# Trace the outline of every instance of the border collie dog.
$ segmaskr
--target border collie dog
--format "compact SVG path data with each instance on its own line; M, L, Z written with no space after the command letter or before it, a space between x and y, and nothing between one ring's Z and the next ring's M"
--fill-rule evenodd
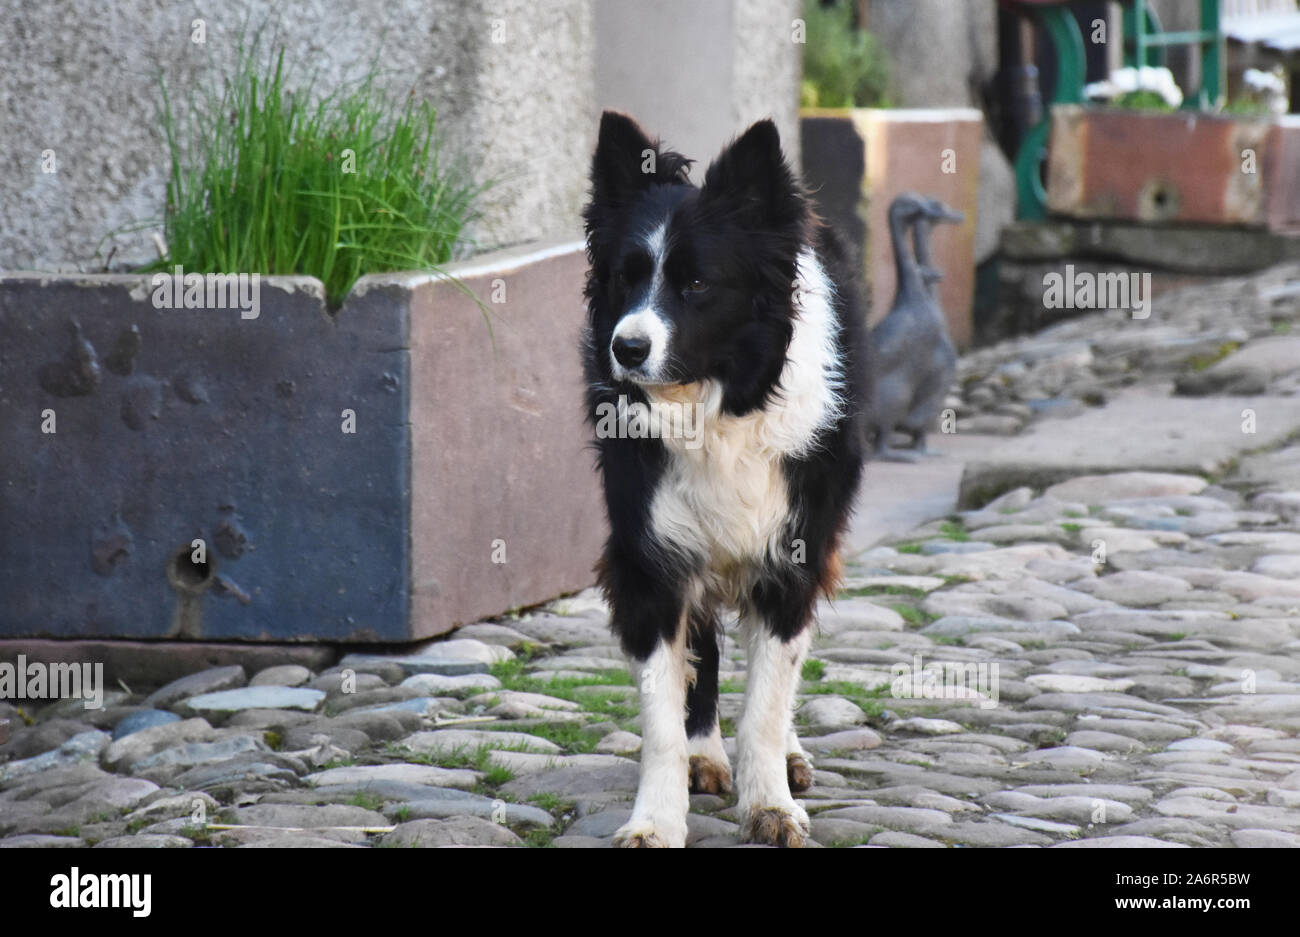
M588 320L583 339L588 415L594 427L610 530L597 575L612 609L612 627L639 674L643 738L640 784L632 815L614 839L622 847L684 846L689 792L728 792L733 777L718 723L717 695L722 611L735 610L749 662L743 712L737 731L736 788L746 841L783 846L804 845L808 816L792 795L811 786L812 767L792 728L792 710L818 592L833 593L840 575L837 548L859 481L864 458L865 338L848 277L831 271L844 263L784 158L773 122L757 122L723 151L696 187L686 178L690 161L650 140L629 117L608 111L602 117L591 174L592 197L584 212L590 268L586 289Z

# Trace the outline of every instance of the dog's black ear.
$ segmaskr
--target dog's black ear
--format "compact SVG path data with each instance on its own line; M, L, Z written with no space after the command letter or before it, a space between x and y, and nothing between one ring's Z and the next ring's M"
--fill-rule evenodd
M618 204L647 187L657 179L661 153L657 143L649 139L636 122L626 115L613 111L605 111L601 119L597 144L591 170L592 200L597 203Z
M702 195L706 203L724 203L728 209L751 222L766 225L779 225L797 223L805 216L807 210L801 187L787 163L781 148L779 132L770 118L754 124L722 151L706 172Z
M618 112L605 111L602 116L591 172L591 197L583 213L588 241L588 251L596 278L603 282L607 272L607 258L615 237L616 222L631 201L653 184L689 185L687 174L691 161L677 153L662 149L657 141L652 141L631 118Z

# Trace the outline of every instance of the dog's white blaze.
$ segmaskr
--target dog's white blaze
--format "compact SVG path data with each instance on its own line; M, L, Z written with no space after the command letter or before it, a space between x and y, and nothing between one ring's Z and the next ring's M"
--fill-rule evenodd
M726 568L739 561L790 558L794 545L781 542L789 519L789 496L780 463L784 457L806 455L817 443L818 435L841 415L844 403L831 284L810 248L800 254L795 290L795 317L792 337L776 394L768 406L739 418L721 413L723 388L715 382L650 389L651 407L698 403L702 430L694 448L688 448L682 438L664 438L672 457L651 506L651 523L657 538L705 558L714 569Z
M653 303L660 290L663 282L666 253L666 234L667 222L664 222L642 240L652 259L652 273L651 284L648 295L649 302Z
M642 304L622 317L615 327L609 351L612 373L617 380L624 380L634 376L644 381L655 381L663 378L672 332L672 324L659 313L656 302L663 283L666 248L666 221L645 237L643 242L652 259L651 283ZM647 358L634 374L622 366L614 356L612 341L618 338L638 338L648 340L651 347Z
M799 672L811 641L811 629L806 628L787 643L772 635L765 622L748 616L742 623L746 643L748 668L743 712L737 729L737 762L736 785L739 806L743 817L751 808L776 807L790 811L806 830L807 814L793 800L788 786L786 761L792 729L793 707Z
M689 808L689 753L684 718L688 669L686 649L687 626L683 620L672 643L660 642L637 674L640 693L642 740L640 781L631 819L614 834L617 844L637 835L655 835L668 847L684 847L687 832L686 819Z

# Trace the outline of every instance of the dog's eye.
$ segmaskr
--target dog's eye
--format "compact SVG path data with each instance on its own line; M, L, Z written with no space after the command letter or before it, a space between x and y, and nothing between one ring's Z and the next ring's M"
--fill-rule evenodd
M628 284L627 276L621 271L615 275L615 286L621 291L626 291Z
M690 280L683 290L683 293L687 295L697 295L705 292L708 288L708 284L698 278Z

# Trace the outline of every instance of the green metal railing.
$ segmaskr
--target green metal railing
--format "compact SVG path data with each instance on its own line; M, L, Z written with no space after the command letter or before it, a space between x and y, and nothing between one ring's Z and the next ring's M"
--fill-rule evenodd
M1171 32L1163 31L1153 9L1148 4L1148 0L1131 0L1123 6L1124 64L1131 67L1142 65L1155 66L1164 64L1164 52L1169 46L1192 45L1199 47L1201 66L1201 85L1196 95L1186 94L1183 107L1187 109L1217 109L1221 103L1224 64L1220 6L1220 0L1198 0L1200 29L1196 30Z
M1041 5L1022 7L1046 32L1056 52L1057 63L1056 80L1050 103L1076 103L1081 101L1086 67L1083 39L1077 23L1065 4L1051 6ZM1028 131L1022 141L1015 160L1019 214L1022 219L1042 220L1046 213L1046 193L1041 176L1041 166L1045 153L1050 127L1050 104L1044 108L1041 120Z
M1046 215L1046 192L1040 175L1050 129L1050 109L1052 104L1081 102L1086 69L1083 39L1078 24L1068 8L1070 0L1025 0L1008 4L1018 13L1029 16L1046 32L1056 54L1057 78L1050 101L1043 109L1042 120L1027 132L1014 159L1020 219L1041 221ZM1146 0L1127 0L1123 7L1122 28L1125 66L1161 65L1170 46L1196 45L1200 52L1202 81L1197 93L1185 95L1184 109L1217 109L1222 103L1224 58L1220 16L1220 0L1199 0L1200 29L1165 33Z

